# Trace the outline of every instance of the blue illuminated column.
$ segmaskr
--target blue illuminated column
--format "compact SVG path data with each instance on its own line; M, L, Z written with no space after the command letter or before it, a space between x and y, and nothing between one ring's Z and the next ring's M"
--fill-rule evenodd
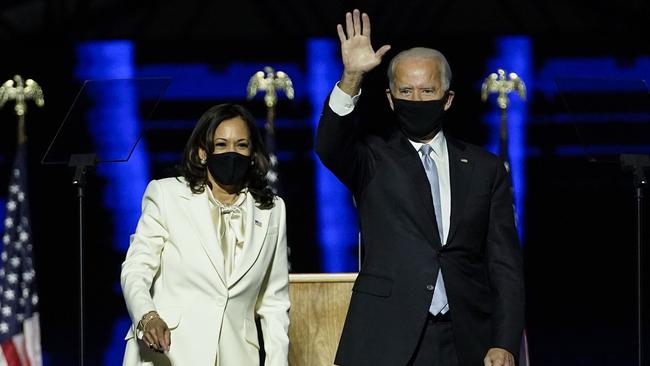
M97 174L105 179L106 183L103 193L103 205L111 212L114 236L113 246L123 252L129 247L129 236L133 233L140 214L140 206L141 198L149 178L147 157L141 141L129 161L125 163L98 164ZM136 93L128 83L106 83L106 88L95 95L94 108L87 113L92 117L89 128L99 157L123 155L130 150L132 142L136 141L141 132L138 116L138 104ZM100 80L133 78L135 69L133 43L129 41L96 41L81 43L77 47L77 63L75 72L77 80Z
M358 231L357 218L349 191L320 161L314 153L315 169L316 201L317 235L321 250L321 265L323 272L358 272L358 258L356 254L358 246ZM332 39L310 39L307 45L307 81L312 109L312 120L315 131L317 126L323 104L334 86L339 81L342 71L339 50L339 43Z
M98 164L96 172L105 180L103 195L103 206L111 213L113 228L113 247L123 252L128 248L130 235L134 232L140 213L141 198L149 179L148 162L146 151L141 140L128 162L116 163ZM138 118L138 100L132 86L128 83L106 83L106 87L94 96L94 107L88 113L91 118L89 130L99 156L113 156L120 155L130 150L132 142L136 141L141 132L141 128ZM134 77L134 44L129 41L97 41L78 44L77 51L76 79L81 80L97 80L124 79ZM104 365L116 365L121 363L124 347L123 336L131 322L127 316L116 321L112 334L112 341L104 355Z
M523 101L513 92L510 96L510 104L507 110L509 142L509 151L511 170L514 189L514 197L520 236L523 240L524 228L526 187L525 172L526 150L526 122L528 114L527 101ZM515 72L526 84L528 101L532 98L533 84L532 43L531 38L524 36L509 36L496 39L496 56L487 63L488 73L496 72L499 67L509 72ZM487 119L490 125L491 136L488 149L493 152L497 153L499 142L500 112L495 105L493 110L488 114Z

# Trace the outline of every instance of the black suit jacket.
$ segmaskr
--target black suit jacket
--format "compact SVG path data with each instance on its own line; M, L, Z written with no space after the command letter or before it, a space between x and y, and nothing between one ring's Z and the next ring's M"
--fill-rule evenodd
M386 137L355 135L353 115L340 117L331 110L326 102L318 128L316 151L322 161L354 194L357 204L365 253L361 269L355 284L335 363L342 366L386 366L406 365L413 353L426 321L438 270L442 270L450 308L459 361L462 366L480 366L488 348L501 347L517 356L524 325L524 292L522 262L515 224L509 180L503 165L497 157L478 147L447 137L451 190L451 217L447 245L442 247L437 230L429 183L417 152L402 133L397 130Z

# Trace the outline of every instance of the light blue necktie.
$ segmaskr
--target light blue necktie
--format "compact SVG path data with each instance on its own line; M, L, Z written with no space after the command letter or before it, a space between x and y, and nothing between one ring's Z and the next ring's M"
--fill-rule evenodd
M423 144L420 149L422 156L422 162L428 179L430 184L436 221L441 243L444 245L440 191L438 171L435 162L431 159L430 154L432 148L427 144ZM433 296L429 311L434 315L440 313L445 314L449 309L445 287L441 270L439 270L436 282Z

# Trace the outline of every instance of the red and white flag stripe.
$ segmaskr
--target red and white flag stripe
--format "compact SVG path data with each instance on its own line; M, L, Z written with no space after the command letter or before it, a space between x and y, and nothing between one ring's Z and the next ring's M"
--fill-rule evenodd
M40 340L40 332L39 313L34 313L31 317L23 322L23 333L20 333L7 340L0 345L0 366L42 366L42 356Z

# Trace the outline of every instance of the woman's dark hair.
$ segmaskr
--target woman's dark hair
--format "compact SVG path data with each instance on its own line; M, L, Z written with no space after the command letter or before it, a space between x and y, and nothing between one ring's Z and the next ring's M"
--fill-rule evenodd
M267 209L273 207L274 194L270 188L268 180L266 176L269 169L269 156L254 118L245 108L236 104L222 104L211 107L200 118L185 146L182 163L178 168L179 174L184 177L193 193L202 193L209 183L206 166L200 163L199 148L204 149L209 156L214 150L214 134L218 126L225 120L239 117L244 120L249 130L251 142L251 155L253 162L242 185L247 188L261 209Z

